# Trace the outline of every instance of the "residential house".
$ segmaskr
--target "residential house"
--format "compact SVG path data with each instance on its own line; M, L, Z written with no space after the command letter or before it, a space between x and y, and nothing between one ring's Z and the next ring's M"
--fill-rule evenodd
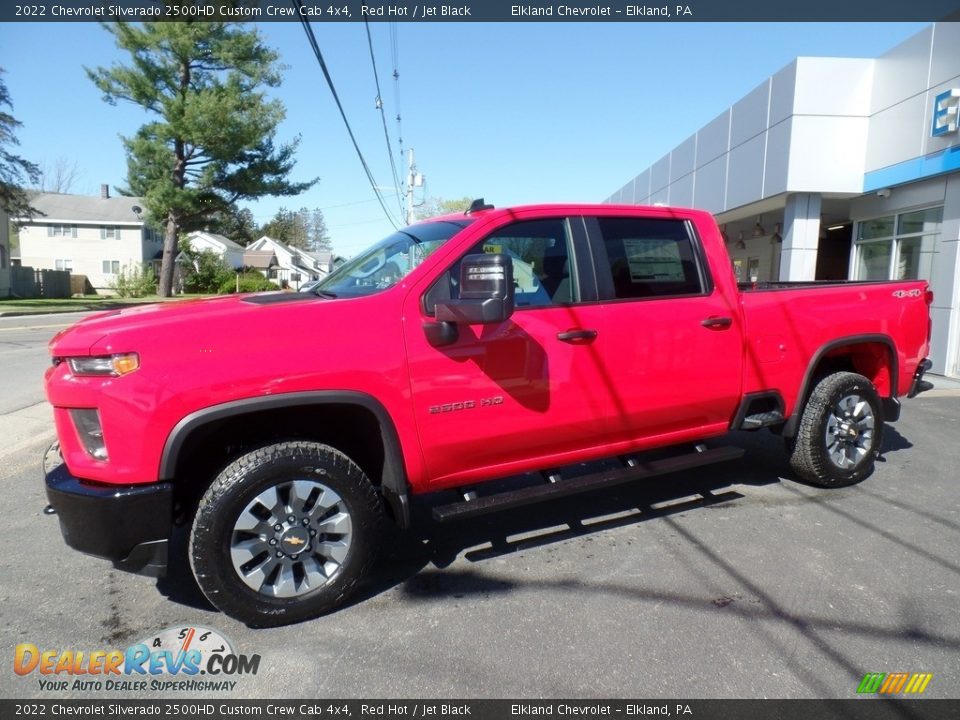
M6 213L0 210L0 298L8 297L11 293L11 267L9 240L9 220Z
M264 236L247 246L247 253L271 251L275 257L277 265L269 267L265 271L255 265L250 265L265 273L266 277L280 286L298 290L301 285L323 278L333 269L333 258L329 257L323 260L318 257L324 255L330 256L330 253L311 253L285 244L266 236Z
M125 196L111 198L108 185L102 185L100 196L96 197L54 193L38 193L30 202L39 212L31 218L13 218L14 222L20 227L19 236L21 264L39 269L67 270L75 274L84 275L98 292L109 293L118 276L124 269L139 268L148 263L158 262L162 255L163 235L146 224L142 198Z
M244 266L244 254L247 249L224 236L206 231L196 231L186 235L186 240L192 249L199 252L206 250L211 251L223 258L228 266L235 270ZM182 261L182 257L178 257L178 261Z

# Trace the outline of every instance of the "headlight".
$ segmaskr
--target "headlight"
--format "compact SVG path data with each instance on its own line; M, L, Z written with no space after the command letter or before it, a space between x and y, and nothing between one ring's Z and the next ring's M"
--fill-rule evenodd
M121 376L137 370L140 366L138 353L125 353L106 356L82 357L69 358L68 363L74 375L83 376Z

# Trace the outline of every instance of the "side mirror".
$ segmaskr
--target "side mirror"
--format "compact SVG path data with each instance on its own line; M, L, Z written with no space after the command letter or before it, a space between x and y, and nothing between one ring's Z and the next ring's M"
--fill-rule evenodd
M460 288L460 299L437 302L435 309L437 321L464 324L495 324L505 321L512 315L514 308L514 295L513 264L511 258L504 254L478 254L466 256L461 263Z

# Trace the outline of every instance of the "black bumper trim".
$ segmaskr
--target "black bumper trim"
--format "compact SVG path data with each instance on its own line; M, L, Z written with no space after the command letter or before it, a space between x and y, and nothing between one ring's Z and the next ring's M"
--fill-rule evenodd
M923 376L932 366L932 360L925 359L920 362L914 375L910 389L907 395L908 398L913 398L919 394L927 391L933 388L933 383L923 380Z
M68 546L85 553L113 561L118 568L153 575L162 574L166 561L167 546L172 527L173 486L169 483L115 486L92 484L72 476L64 463L48 470L45 476L47 497L57 516L63 536Z

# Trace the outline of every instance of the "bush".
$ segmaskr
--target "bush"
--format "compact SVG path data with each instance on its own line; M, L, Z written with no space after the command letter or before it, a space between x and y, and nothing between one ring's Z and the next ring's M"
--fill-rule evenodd
M277 286L271 282L261 274L257 272L241 273L238 284L238 278L233 274L222 282L218 289L219 294L229 294L237 292L237 288L239 283L239 292L244 293L277 290Z
M196 251L190 245L188 241L182 240L179 248L186 259L183 282L185 291L190 292L207 293L218 292L219 288L234 278L234 273L227 265L223 258L211 250Z
M150 265L125 266L122 270L109 285L119 297L139 298L156 294L157 290L157 280Z

